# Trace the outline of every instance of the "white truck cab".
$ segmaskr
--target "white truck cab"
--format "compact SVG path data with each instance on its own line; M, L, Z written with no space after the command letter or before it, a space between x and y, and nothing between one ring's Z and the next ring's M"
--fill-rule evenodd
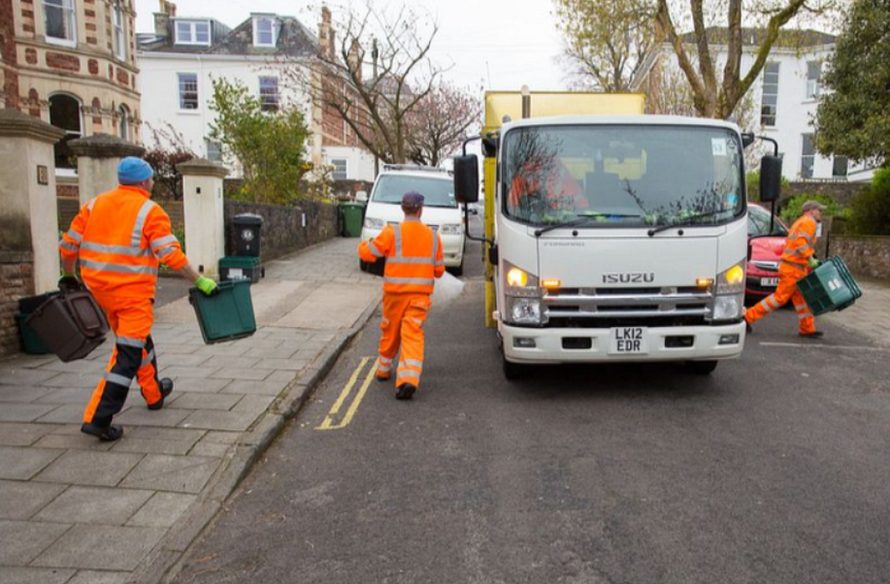
M456 275L462 274L465 243L462 212L455 199L453 177L449 171L439 168L403 165L385 165L383 170L377 177L367 204L361 236L362 240L374 239L387 224L397 224L405 219L400 204L405 192L415 191L424 196L425 200L421 221L439 233L442 243L445 266Z

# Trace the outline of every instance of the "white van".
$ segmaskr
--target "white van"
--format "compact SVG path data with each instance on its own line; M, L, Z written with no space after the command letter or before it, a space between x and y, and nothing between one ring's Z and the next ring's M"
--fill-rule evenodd
M404 220L404 214L400 206L403 195L413 190L424 196L425 200L421 221L440 234L445 266L455 275L462 275L465 240L463 225L463 212L455 200L452 174L445 169L405 165L386 165L377 177L366 208L361 238L366 241L375 238L387 224L397 224Z

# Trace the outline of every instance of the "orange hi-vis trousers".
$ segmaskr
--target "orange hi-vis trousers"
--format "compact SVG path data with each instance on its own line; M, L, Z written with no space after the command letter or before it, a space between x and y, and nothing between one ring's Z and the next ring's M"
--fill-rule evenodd
M92 293L105 312L111 328L116 336L116 342L106 371L96 387L84 414L84 422L106 427L111 424L112 419L124 406L132 379L137 378L145 400L150 406L162 398L159 385L157 362L150 333L153 322L153 300L144 298L122 297L98 293Z
M383 317L381 323L382 336L379 345L379 354L377 366L377 375L381 378L391 377L395 357L402 348L396 371L396 387L408 382L418 388L423 367L424 349L424 332L422 328L431 304L429 295L421 293L385 293L383 300Z
M797 282L807 275L807 269L803 266L795 267L783 262L779 266L779 284L775 292L746 311L744 320L751 324L778 309L789 301L793 301L799 321L799 334L810 334L816 331L814 317L797 287Z

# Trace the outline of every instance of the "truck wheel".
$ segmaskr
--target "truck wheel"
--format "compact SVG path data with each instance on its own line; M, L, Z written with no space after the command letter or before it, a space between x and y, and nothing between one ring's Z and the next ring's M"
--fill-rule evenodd
M502 355L502 365L504 377L508 380L516 380L524 377L527 370L527 366L516 363L510 362Z
M709 375L715 370L719 361L713 360L711 361L690 361L686 362L686 367L689 372L699 375Z
M450 268L449 270L455 277L459 277L463 275L463 257L461 263L461 264L456 267Z

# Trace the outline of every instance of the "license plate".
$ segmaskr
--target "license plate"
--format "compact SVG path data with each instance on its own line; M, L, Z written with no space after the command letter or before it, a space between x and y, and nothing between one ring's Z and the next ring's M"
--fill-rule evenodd
M779 282L779 278L771 277L773 278L761 278L761 287L777 287Z
M610 329L610 340L611 338L610 351L611 354L644 354L648 353L648 346L647 329L644 327L620 327Z

